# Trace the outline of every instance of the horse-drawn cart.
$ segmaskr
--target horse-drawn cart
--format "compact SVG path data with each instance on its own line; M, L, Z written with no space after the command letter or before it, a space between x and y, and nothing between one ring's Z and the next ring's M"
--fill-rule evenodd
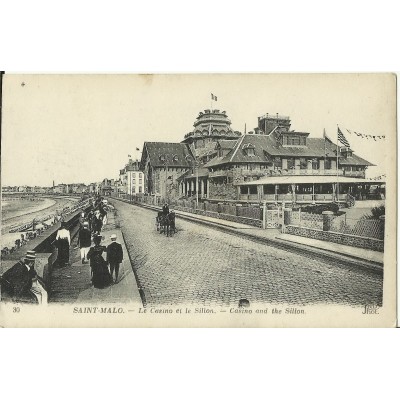
M175 219L175 213L172 211L168 212L168 214L165 214L161 211L159 211L156 218L156 231L160 233L160 234L164 233L167 236L171 236L177 232L176 228Z

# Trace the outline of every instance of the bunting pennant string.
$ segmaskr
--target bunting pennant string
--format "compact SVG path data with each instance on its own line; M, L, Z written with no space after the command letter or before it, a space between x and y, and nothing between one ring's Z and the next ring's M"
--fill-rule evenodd
M374 135L366 134L350 130L350 129L345 128L347 132L351 135L355 135L364 139L377 141L379 140L383 140L385 139L385 135Z
M382 174L382 175L372 178L368 178L368 180L373 181L378 181L385 178L386 176L386 174Z

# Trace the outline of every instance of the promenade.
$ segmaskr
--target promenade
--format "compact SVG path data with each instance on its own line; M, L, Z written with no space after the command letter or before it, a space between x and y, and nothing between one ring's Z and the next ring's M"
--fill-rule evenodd
M102 234L104 238L102 245L106 246L111 243L110 234L117 234L117 240L122 246L124 259L120 267L118 282L104 289L97 289L92 286L91 281L91 276L89 263L82 264L80 257L80 252L77 246L77 237L74 238L70 250L70 259L71 265L67 267L61 268L57 267L53 269L49 303L78 303L89 304L94 303L98 304L105 303L136 303L139 307L142 303L131 265L128 253L120 230L111 210L108 214L108 223L104 227Z

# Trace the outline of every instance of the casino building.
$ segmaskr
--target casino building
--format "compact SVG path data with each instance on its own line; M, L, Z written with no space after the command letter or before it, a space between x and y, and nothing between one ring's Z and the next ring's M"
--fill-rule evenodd
M141 163L146 179L145 193L164 198L194 198L221 201L263 201L276 203L287 202L306 203L347 202L357 196L372 183L364 178L366 169L373 164L355 154L351 148L339 147L328 138L310 138L308 132L292 130L290 117L286 116L267 114L259 117L257 127L252 131L245 134L232 130L230 121L225 111L215 110L207 110L199 113L194 124L194 129L185 135L182 143L145 143Z

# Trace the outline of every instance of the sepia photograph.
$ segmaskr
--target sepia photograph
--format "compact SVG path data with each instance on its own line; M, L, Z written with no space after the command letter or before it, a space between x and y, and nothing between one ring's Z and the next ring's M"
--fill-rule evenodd
M1 282L0 325L6 327L392 327L396 326L396 75L387 73L331 74L6 74L1 75Z

